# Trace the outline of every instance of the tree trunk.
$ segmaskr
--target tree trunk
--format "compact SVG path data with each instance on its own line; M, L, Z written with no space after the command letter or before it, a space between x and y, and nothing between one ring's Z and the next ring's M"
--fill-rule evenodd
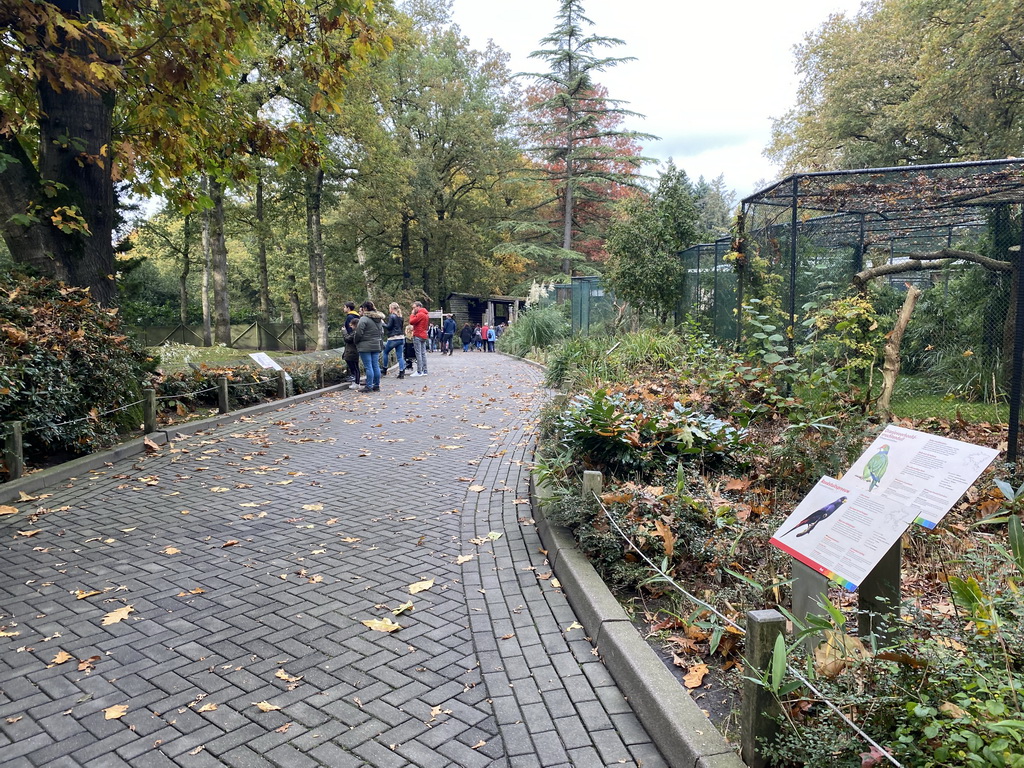
M327 293L325 260L322 236L321 215L324 172L319 166L307 176L307 193L306 197L307 219L307 245L310 269L311 306L314 310L317 333L317 349L322 350L328 349L328 298Z
M289 273L287 278L289 287L288 297L291 310L293 329L294 346L297 351L306 351L306 343L305 330L300 301L298 296L296 279L294 273Z
M422 293L428 297L431 295L429 282L430 278L430 260L431 254L429 238L421 237L422 261L423 267L421 277Z
M86 93L70 89L56 91L43 79L36 85L39 104L38 169L13 135L0 135L0 151L10 158L0 171L0 231L15 261L33 270L77 286L88 287L93 298L104 305L116 304L115 263L112 242L114 203L110 153L114 92ZM62 54L91 60L106 54L82 39L61 38L53 43ZM85 19L103 20L101 0L81 0L78 12Z
M900 351L902 340L912 313L921 292L918 288L910 287L899 315L893 329L889 334L884 350L884 359L882 371L883 383L880 395L877 402L877 409L880 415L886 420L891 419L891 400L896 384L901 364Z
M230 346L231 340L228 288L228 276L227 253L224 228L224 187L220 182L210 179L210 196L214 203L210 224L211 268L213 285L214 329L214 338L216 343Z
M565 251L572 251L572 225L574 205L573 190L573 166L571 158L567 156L566 161L566 175L563 211L564 218L563 225L563 241L562 246ZM572 263L567 254L562 259L561 268L562 274L572 275ZM570 136L569 143L569 154L572 150L572 141Z
M364 248L360 244L356 248L356 258L363 274L366 298L371 301L375 301L374 297L375 291L375 280L372 271L368 265Z
M191 262L190 258L191 252L192 228L193 214L186 214L183 223L183 244L181 269L179 277L179 321L184 327L188 322L188 296L187 279L190 273Z
M203 249L203 270L201 296L203 323L203 339L205 348L212 346L212 318L210 296L210 282L212 261L211 252L211 211L207 208L203 213L202 245ZM203 191L209 194L209 180L207 176L203 182Z
M267 263L267 243L268 235L264 210L264 186L262 170L257 177L256 194L256 214L257 260L259 287L259 318L264 323L269 323L270 319L269 279Z
M411 227L412 215L407 211L402 214L401 224L400 245L400 251L403 275L402 278L402 288L406 290L411 289Z

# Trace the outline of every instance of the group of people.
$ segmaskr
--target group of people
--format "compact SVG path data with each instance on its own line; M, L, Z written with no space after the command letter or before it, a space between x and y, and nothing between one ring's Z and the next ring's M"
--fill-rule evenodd
M399 379L403 379L409 370L410 377L426 376L428 372L427 353L435 350L434 339L438 343L442 353L451 354L456 325L451 315L445 315L441 326L431 326L428 312L419 301L415 301L407 323L399 304L391 302L388 316L377 310L373 302L368 299L357 308L354 302L345 302L346 313L344 325L345 358L351 379L358 386L360 382L360 362L365 375L361 392L380 392L380 379L387 374L393 351L396 360Z
M506 328L508 324L502 323L496 326L489 326L485 324L472 324L466 322L459 334L464 353L473 350L491 352L495 352L495 344Z

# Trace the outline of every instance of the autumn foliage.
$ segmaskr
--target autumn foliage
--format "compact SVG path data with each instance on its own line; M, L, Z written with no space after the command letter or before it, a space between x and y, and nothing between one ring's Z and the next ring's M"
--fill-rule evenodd
M104 309L95 303L86 289L68 287L54 281L16 276L4 276L0 278L0 413L5 421L22 420L27 455L39 457L56 451L85 452L133 418L130 411L121 411L114 417L99 418L100 414L139 400L142 382L152 361L122 330L116 310Z

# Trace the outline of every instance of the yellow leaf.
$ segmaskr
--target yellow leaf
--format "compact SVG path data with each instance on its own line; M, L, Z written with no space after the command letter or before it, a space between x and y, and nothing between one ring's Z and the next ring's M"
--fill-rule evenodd
M230 489L226 487L210 487L210 491L214 493L219 493L228 492Z
M460 565L470 561L474 559L475 555L471 554L466 555L461 555L456 558L456 563Z
M412 601L409 601L392 610L392 614L398 616L405 612L414 610L414 605Z
M853 665L855 661L862 659L870 654L863 641L856 637L832 630L826 630L823 634L824 640L814 649L814 656L815 670L822 676L826 678L834 678L847 668Z
M102 592L97 590L86 591L82 590L76 590L74 594L76 595L76 599L80 600L85 599L89 597L97 595L102 594Z
M103 710L105 719L108 720L115 719L119 719L125 715L128 709L127 705L114 705Z
M309 511L322 511L324 507L323 508L323 504L317 503L313 504L303 505L302 509Z
M389 633L394 632L402 628L400 625L393 622L389 618L365 620L361 623L373 630Z
M482 740L480 740L480 741L471 747L471 749L478 749L486 745L486 741Z
M481 492L487 490L485 486L479 485L472 485L468 487L468 490L476 492Z
M168 555L173 555L181 553L181 550L177 548L172 546L168 546L163 550L161 550L162 553Z
M556 589L560 589L561 585L558 579L553 577L550 581L551 586Z
M361 539L360 538L352 537L346 537L341 539L342 542L349 543L355 543L361 541Z
M420 592L428 590L434 586L435 580L431 578L430 580L422 581L409 585L409 590L410 594L416 594Z
M954 718L960 718L966 716L967 712L958 706L950 702L944 702L937 708L942 712L947 714Z
M266 713L266 712L277 711L281 709L281 707L270 703L266 701L259 702L255 702L254 705L258 707L260 711Z
M50 666L61 664L73 659L75 657L73 655L62 650L60 650L51 661Z
M691 689L699 687L702 683L709 670L706 664L701 663L690 667L688 674L684 676L684 684Z
M211 702L203 705L197 710L200 712L204 712L213 711L217 710L218 706L215 702Z
M41 529L36 529L34 530L30 530L18 531L17 534L26 537L31 537L41 532Z
M17 514L19 510L13 506L5 505L0 505L0 516L8 515Z
M0 637L15 637L21 634L19 631L8 631L4 630L0 632Z
M308 583L321 583L323 580L323 576L318 574L311 576L307 579Z
M672 558L674 550L674 544L676 540L676 536L666 524L660 518L655 521L655 527L658 535L663 539L666 558Z
M27 502L36 501L45 497L37 496L32 496L23 491L19 491L19 501L23 502Z
M105 626L117 623L127 618L129 614L133 613L134 609L132 605L126 605L121 608L106 614L101 623Z

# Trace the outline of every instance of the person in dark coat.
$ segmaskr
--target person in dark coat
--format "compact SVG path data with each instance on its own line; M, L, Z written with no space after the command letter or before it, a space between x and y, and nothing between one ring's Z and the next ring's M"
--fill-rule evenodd
M360 307L361 316L355 327L354 338L366 375L365 385L360 391L365 392L380 391L380 355L383 345L383 325L384 315L377 311L372 301L367 300Z
M474 340L474 332L469 322L466 322L460 332L460 337L463 347L463 352L467 352L470 351L470 347Z
M345 348L343 358L348 366L350 381L358 386L360 382L359 354L355 344L353 335L357 323L360 317L354 302L348 300L345 304L344 336Z

